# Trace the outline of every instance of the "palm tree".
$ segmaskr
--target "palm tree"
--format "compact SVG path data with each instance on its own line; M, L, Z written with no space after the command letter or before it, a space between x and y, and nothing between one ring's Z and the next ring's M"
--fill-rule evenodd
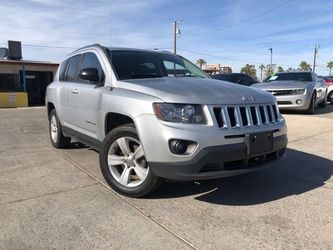
M300 65L299 66L301 71L309 71L310 69L310 64L309 64L305 61L301 61Z
M333 67L333 61L329 61L327 64L327 68L329 68L329 76L331 76L331 71Z
M264 68L265 70L265 65L261 64L259 67L260 71L261 81L263 80L263 75L262 75Z
M197 66L198 64L201 70L203 68L201 67L207 63L204 59L198 59L196 62Z
M284 68L282 66L278 66L277 72L284 72Z

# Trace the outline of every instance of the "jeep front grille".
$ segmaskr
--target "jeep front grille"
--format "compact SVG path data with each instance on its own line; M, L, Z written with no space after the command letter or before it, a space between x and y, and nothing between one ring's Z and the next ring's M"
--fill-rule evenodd
M277 108L275 104L263 104L259 105L250 105L246 106L242 105L229 105L217 106L213 107L213 111L218 125L221 128L237 128L246 127L263 126L273 124L278 121L278 112Z

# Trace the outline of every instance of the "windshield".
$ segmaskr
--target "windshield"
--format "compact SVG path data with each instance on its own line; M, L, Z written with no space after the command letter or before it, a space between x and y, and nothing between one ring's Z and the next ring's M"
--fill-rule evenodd
M309 82L307 81L312 81L312 77L311 73L307 72L297 73L293 72L295 73L278 73L272 76L265 80L266 82L277 81L304 81Z
M206 74L193 64L186 60L181 57L171 54L157 52L141 51L128 51L116 50L114 51L108 50L112 63L117 74L120 80L131 79L153 78L166 77L192 77L209 78Z

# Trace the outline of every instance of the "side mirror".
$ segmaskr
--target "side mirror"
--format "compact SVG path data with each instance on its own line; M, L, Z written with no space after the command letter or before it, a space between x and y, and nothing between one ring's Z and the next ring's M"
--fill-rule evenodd
M80 79L92 82L99 82L100 80L98 70L95 68L85 68L80 71L79 76Z

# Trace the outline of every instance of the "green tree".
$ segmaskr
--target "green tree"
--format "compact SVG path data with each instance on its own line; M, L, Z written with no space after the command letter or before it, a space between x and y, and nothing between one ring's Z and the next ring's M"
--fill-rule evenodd
M278 66L277 71L278 72L284 72L285 71L283 67L282 66Z
M203 59L201 58L197 60L196 62L197 66L198 64L201 70L203 68L201 67L207 63L204 59Z
M261 64L259 67L260 71L260 79L262 82L263 78L263 70L265 69L265 65Z
M297 71L291 67L289 67L286 71L286 72L290 72Z
M299 65L299 69L302 71L309 71L311 68L310 64L309 64L305 61L301 61Z
M329 61L327 64L327 68L329 68L329 76L331 76L331 71L333 67L333 61Z
M266 78L267 78L273 75L274 74L274 70L276 66L275 64L272 65L268 64L265 68L265 74Z
M255 65L246 64L244 67L242 67L240 72L246 74L250 76L254 79L258 78L256 76L256 72Z

